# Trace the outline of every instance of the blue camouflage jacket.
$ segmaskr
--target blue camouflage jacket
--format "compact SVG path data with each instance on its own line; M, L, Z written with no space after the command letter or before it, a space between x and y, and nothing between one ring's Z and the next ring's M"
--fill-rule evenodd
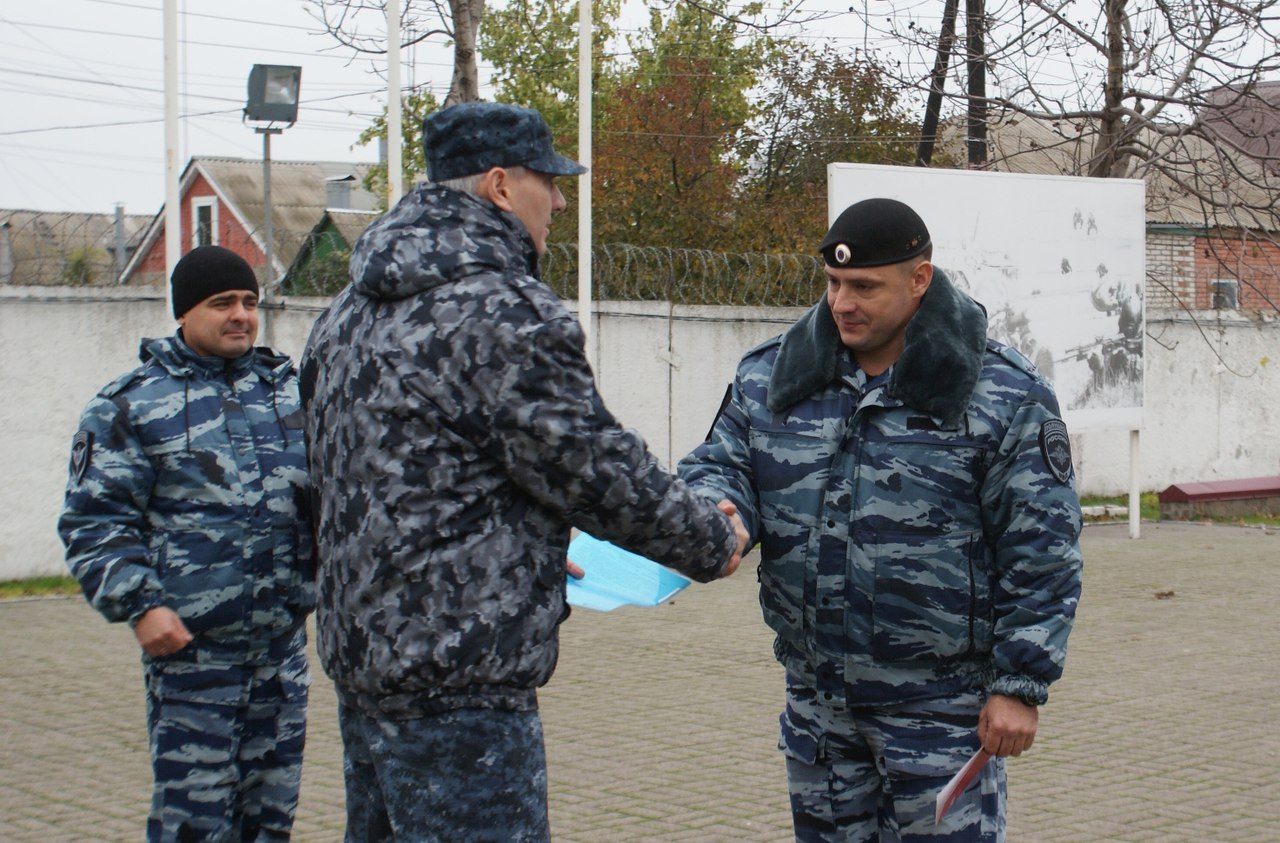
M285 655L272 650L300 648L305 635L301 625L314 604L314 538L311 525L304 436L296 374L290 361L261 347L235 360L199 357L176 336L141 342L141 366L103 389L88 403L73 442L69 481L57 529L67 549L67 563L90 603L110 621L134 621L149 609L163 604L175 610L195 639L177 658L232 664L254 664Z
M1081 520L1066 433L1052 388L1018 352L986 338L985 312L936 269L933 282L906 331L904 352L887 374L868 381L840 341L825 297L787 332L746 353L709 439L680 463L680 476L711 497L733 500L760 550L760 597L765 620L776 633L775 654L789 672L831 701L860 706L891 704L979 688L1041 704L1051 683L1060 676L1080 588L1082 561L1078 543Z
M302 385L319 510L320 572L317 622L320 657L343 702L375 716L411 716L458 707L532 709L558 658L558 627L567 615L564 563L572 525L704 580L714 578L735 547L729 522L713 505L662 469L638 434L619 425L596 392L578 321L537 275L537 255L521 220L468 193L421 184L363 234L353 250L350 286L335 299L313 328L302 363Z

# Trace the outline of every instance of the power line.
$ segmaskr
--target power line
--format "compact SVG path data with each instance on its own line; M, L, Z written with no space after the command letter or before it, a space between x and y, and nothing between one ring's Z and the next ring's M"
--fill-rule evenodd
M251 45L220 43L187 39L179 39L179 43L185 47L205 47L260 52L268 50L274 55L294 56L349 61L345 56L328 53L282 49L274 46L266 47ZM15 21L0 17L0 22L15 26L101 36L113 39L121 38L163 43L163 36L154 36L131 32L107 32L55 24L49 24Z

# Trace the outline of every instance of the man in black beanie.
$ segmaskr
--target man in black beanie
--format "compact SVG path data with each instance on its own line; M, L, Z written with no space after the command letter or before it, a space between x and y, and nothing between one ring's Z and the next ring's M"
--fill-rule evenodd
M250 266L235 253L217 246L202 246L182 257L171 276L173 311L181 327L175 336L141 342L141 366L107 386L87 405L73 441L68 483L58 531L67 548L66 560L89 602L110 621L130 623L142 651L154 782L147 840L287 840L298 800L310 676L305 653L305 618L314 605L314 550L298 381L291 362L265 348L256 348L258 283Z
M678 465L681 478L713 500L732 500L760 551L759 578L764 619L777 635L774 652L786 671L786 705L779 722L797 841L1002 841L1005 823L1005 759L1030 749L1049 686L1061 675L1080 588L1080 514L1067 435L1052 387L1020 353L986 337L986 312L933 266L930 233L914 209L894 199L874 198L853 204L838 216L820 245L828 282L826 295L788 331L745 354L708 439ZM938 793L972 756L981 770L939 819Z
M203 245L196 248L182 257L175 266L170 281L174 317L179 318L193 307L216 293L232 290L252 291L256 300L259 288L256 276L246 261L233 251L216 245Z
M255 275L245 260L232 251L216 245L204 245L196 248L181 258L175 266L170 281L173 314L180 324L179 335L186 345L202 357L238 358L250 350L257 335L259 286Z

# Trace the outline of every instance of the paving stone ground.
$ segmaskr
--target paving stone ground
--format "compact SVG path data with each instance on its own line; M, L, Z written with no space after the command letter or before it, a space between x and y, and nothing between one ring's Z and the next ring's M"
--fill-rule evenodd
M1214 841L1218 843L1280 842L1280 536L1276 530L1164 522L1142 524L1142 538L1130 540L1126 524L1086 527L1084 593L1065 677L1053 690L1034 750L1010 763L1010 843ZM663 607L596 613L577 609L563 629L562 662L540 697L547 739L553 835L557 843L637 843L641 841L772 843L791 839L783 766L775 745L782 679L756 605L754 567L749 563L731 580L691 588ZM78 598L0 601L0 842L129 841L140 839L150 790L140 673L132 635L122 626L107 625ZM343 791L332 687L317 674L295 841L338 841L343 834Z

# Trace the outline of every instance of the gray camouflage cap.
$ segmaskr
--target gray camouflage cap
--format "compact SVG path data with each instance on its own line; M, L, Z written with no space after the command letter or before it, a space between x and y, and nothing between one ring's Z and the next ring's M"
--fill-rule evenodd
M554 151L550 127L535 109L500 103L468 102L450 106L427 115L423 121L424 148L428 179L434 183L485 172L494 167L524 166L537 172L562 176L583 174L588 168Z

